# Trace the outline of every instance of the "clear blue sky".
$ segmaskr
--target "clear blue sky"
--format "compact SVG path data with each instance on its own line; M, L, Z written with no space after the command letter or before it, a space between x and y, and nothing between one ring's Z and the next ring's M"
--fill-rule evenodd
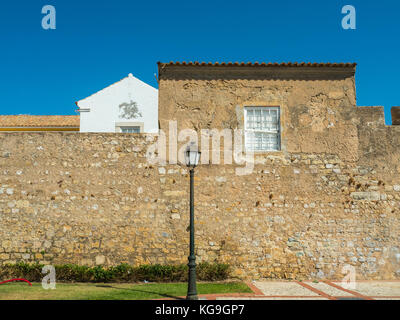
M398 76L400 72L399 51L400 26L399 22L400 2L392 0L373 0L323 1L319 0L237 1L186 1L84 0L22 0L18 1L1 1L0 20L0 114L75 114L75 102L132 73L140 79L156 87L157 61L245 61L286 62L290 61L331 62L358 62L356 77L358 105L385 105L386 123L391 123L389 107L400 104L400 94ZM347 4L354 5L357 13L357 30L344 30L341 26L341 8ZM57 13L56 30L45 30L41 28L42 7L47 4L55 6Z

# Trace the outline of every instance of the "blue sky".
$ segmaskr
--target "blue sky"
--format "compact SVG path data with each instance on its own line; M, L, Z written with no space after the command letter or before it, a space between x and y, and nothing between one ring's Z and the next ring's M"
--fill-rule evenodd
M316 0L242 1L151 1L117 0L109 1L95 0L35 0L9 1L2 0L0 6L0 89L1 95L0 114L75 114L75 102L132 73L140 79L156 87L157 61L245 61L286 62L290 61L325 62L357 62L356 84L358 105L385 105L386 123L390 124L390 106L400 105L399 83L397 76L400 72L399 53L400 25L398 21L400 2L391 0L373 1L369 0L327 1ZM344 30L341 26L342 17L341 8L346 4L354 5L357 15L357 30ZM56 30L44 30L41 26L43 5L53 5L56 9Z

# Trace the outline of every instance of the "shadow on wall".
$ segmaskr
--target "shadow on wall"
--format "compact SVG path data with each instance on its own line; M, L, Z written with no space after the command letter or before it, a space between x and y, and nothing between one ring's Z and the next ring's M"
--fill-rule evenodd
M139 117L142 117L142 113L139 111L137 103L131 100L128 104L128 102L125 102L119 105L119 109L121 113L120 116L120 118L127 119L135 119Z
M394 106L391 108L392 124L393 125L400 125L400 106Z
M197 65L177 64L173 65L165 63L159 63L159 77L165 80L237 80L242 79L255 80L259 79L278 80L306 80L310 81L315 80L343 80L349 78L354 77L356 64L339 65L319 64L313 66L287 65L282 66L268 65L230 65L217 65L217 69L212 65ZM173 70L173 72L168 71Z

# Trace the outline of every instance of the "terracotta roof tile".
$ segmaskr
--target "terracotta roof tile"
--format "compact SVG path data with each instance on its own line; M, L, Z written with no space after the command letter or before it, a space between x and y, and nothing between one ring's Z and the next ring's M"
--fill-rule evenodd
M158 65L179 66L246 66L257 67L261 66L266 67L348 67L352 68L356 67L357 63L327 63L295 62L272 63L272 62L267 63L265 62L232 62L214 62L216 63L208 62L184 62L186 61L180 62L174 62L170 61L172 62L166 63L158 62Z
M80 119L79 115L68 115L67 116L61 115L48 115L44 116L22 115L0 115L0 127L80 127Z

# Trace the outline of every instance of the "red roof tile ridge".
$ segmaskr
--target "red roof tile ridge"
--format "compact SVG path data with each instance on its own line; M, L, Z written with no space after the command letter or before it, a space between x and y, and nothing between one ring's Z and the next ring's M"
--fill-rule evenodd
M80 127L80 115L0 115L0 127Z
M316 67L351 67L353 68L357 66L357 63L351 63L347 62L347 63L342 62L338 63L325 62L299 62L301 63L295 62L280 62L282 63L274 62L263 62L259 63L258 61L252 62L237 62L239 61L234 62L228 61L230 62L201 62L197 61L193 62L175 62L171 61L167 63L158 62L158 65L181 66L255 66L255 67L259 66L272 67L270 66L279 67L301 67L305 66Z

